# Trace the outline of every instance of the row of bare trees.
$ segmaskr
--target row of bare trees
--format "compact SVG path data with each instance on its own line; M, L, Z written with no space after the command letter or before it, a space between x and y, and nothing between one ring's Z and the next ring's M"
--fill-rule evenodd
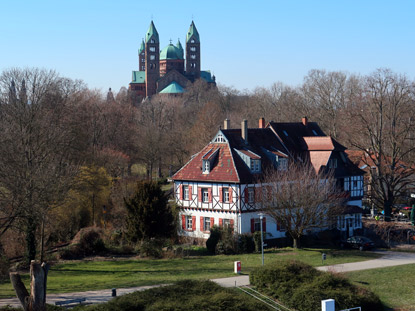
M202 81L197 81L180 97L155 96L143 102L132 102L129 92L123 87L117 94L105 94L89 89L81 82L64 78L52 71L36 69L10 69L0 74L0 203L0 237L10 229L23 231L26 241L28 258L33 259L43 224L49 229L49 238L53 229L60 232L55 241L70 238L81 226L111 222L115 226L122 226L122 193L128 194L129 188L122 184L138 174L151 178L170 175L184 164L210 140L226 118L231 119L231 127L238 127L243 118L255 126L260 117L279 122L298 122L302 116L308 116L310 120L318 122L325 132L350 148L357 148L371 155L369 164L377 168L370 171L377 206L386 210L396 202L407 187L413 172L414 139L414 82L403 76L382 68L367 77L343 73L311 70L299 87L290 87L278 82L267 88L258 88L251 92L241 92L229 87L210 88Z

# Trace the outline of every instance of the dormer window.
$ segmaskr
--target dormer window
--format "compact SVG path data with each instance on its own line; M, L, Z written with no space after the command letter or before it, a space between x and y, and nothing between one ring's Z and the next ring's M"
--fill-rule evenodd
M257 173L260 172L260 160L256 159L251 159L250 162L250 168L253 173Z
M277 162L278 166L278 170L282 171L286 171L288 168L288 159L284 158L278 158Z
M203 160L203 174L208 174L210 171L210 162L207 160Z
M226 142L225 138L224 138L223 134L219 133L215 139L214 142L217 143L222 143Z

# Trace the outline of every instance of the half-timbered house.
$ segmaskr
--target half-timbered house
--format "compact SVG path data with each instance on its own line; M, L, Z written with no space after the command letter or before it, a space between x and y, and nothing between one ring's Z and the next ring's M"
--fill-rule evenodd
M317 124L304 118L299 123L280 123L270 122L265 127L265 121L262 117L257 128L248 128L247 121L243 121L240 129L229 129L229 120L225 120L224 129L220 129L210 143L194 156L173 176L176 202L181 208L181 226L183 235L196 238L208 238L211 226L232 226L237 234L259 231L261 226L260 219L262 187L261 178L266 169L287 170L289 161L310 161L317 172L323 169L333 170L338 184L346 193L348 204L360 207L363 194L363 172L348 159L345 152L346 148L324 133ZM285 237L285 228L268 217L263 217L262 226L269 238L278 238ZM354 229L361 227L361 221L352 223ZM338 228L343 231L343 224L339 217Z

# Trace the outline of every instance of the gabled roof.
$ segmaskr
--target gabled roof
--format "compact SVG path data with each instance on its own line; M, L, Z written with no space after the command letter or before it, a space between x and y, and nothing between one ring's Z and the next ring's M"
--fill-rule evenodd
M242 138L241 129L221 129L214 137L211 143L204 147L200 153L194 157L180 170L173 176L173 180L204 181L246 183L254 183L258 181L267 168L276 168L281 158L289 158L295 161L299 158L310 162L318 173L323 168L327 168L329 160L333 157L341 166L335 169L335 176L340 178L344 176L360 175L365 174L350 161L344 153L345 147L323 133L316 123L309 122L306 126L302 123L277 123L271 122L268 128L247 128L247 140ZM211 160L211 171L207 174L202 172L202 160ZM262 170L258 171L250 168L250 160L260 160ZM309 136L310 132L317 135ZM223 136L224 139L217 139ZM283 139L278 138L283 135ZM213 154L218 155L213 158Z
M186 38L186 42L189 42L190 38L193 36L196 42L199 43L200 41L199 33L198 32L194 23L194 21L193 20L189 28Z
M304 141L304 137L321 136L327 137L316 122L307 122L306 126L302 122L284 123L277 123L271 121L268 126L276 133L288 150L292 153L297 154L302 153L306 148Z
M148 43L151 37L153 37L156 43L159 43L159 35L157 31L153 22L152 20L148 30L146 34L146 38L145 42Z
M145 71L133 71L132 74L132 79L131 83L145 83Z
M184 93L184 91L183 87L180 86L177 82L173 81L173 82L169 84L169 85L159 92L160 93L169 94L173 94Z
M186 164L172 177L175 180L204 181L218 181L236 183L240 182L240 181L235 164L233 160L233 155L228 144L218 143L211 143L205 147ZM202 157L212 149L218 150L218 155L211 168L209 174L203 174L202 169Z

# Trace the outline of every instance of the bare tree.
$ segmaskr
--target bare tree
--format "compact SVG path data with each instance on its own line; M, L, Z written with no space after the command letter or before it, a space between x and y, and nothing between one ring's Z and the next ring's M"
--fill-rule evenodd
M77 89L66 79L61 79L55 72L36 69L29 69L23 70L13 69L3 72L0 79L0 146L0 234L15 225L25 232L28 260L34 259L36 252L36 233L39 226L45 219L47 210L57 205L69 188L73 170L69 158L72 143L63 124L66 116L66 102L70 93Z
M279 224L285 227L287 232L293 239L293 248L299 247L299 239L306 233L316 228L321 228L329 225L332 217L341 203L341 199L332 174L323 172L317 173L311 165L295 164L291 164L286 171L282 170L270 170L265 174L263 190L262 201L265 212Z
M404 76L396 74L387 69L379 69L365 79L364 89L360 101L356 102L350 113L350 118L353 122L353 131L350 136L350 144L359 149L368 156L361 158L370 168L370 183L373 203L380 209L384 210L386 221L390 220L392 207L396 200L404 195L409 186L413 181L414 167L406 161L408 157L415 149L412 142L415 126L415 99L414 84Z
M359 78L355 76L349 76L343 72L327 72L324 70L311 70L305 78L302 88L302 94L304 98L306 114L318 122L323 129L336 139L339 139L342 132L341 130L345 123L344 112L350 103L355 92L359 90Z

